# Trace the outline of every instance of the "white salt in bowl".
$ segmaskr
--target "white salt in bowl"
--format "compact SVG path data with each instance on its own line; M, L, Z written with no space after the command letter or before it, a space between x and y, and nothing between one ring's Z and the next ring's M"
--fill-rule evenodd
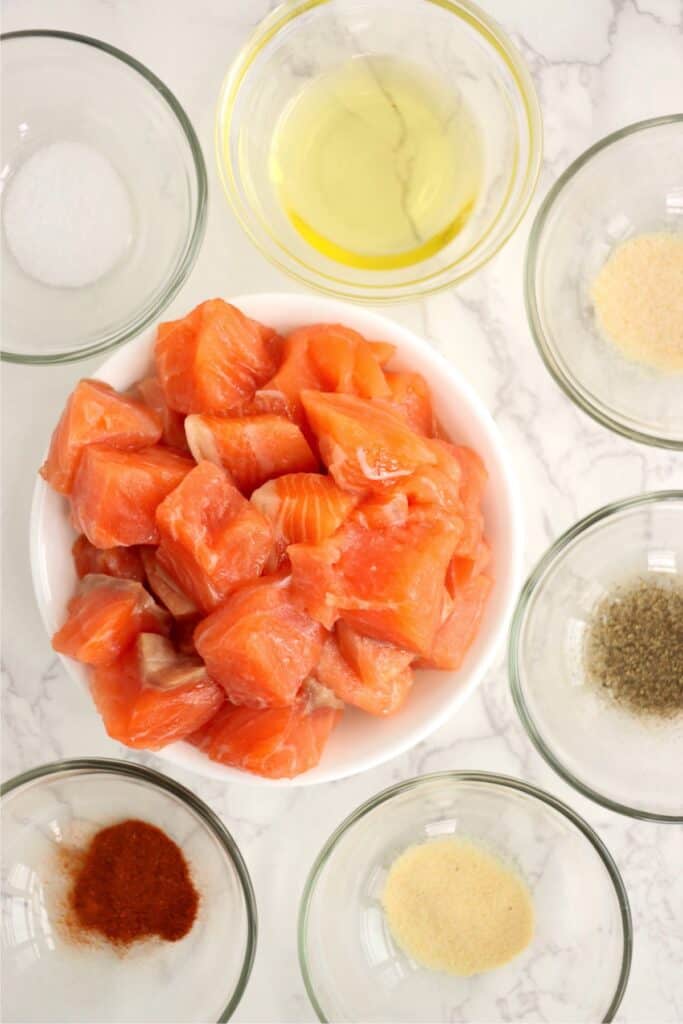
M318 766L293 780L267 780L215 763L188 743L175 743L156 753L158 758L215 778L273 785L293 786L332 781L369 769L413 747L454 715L481 682L506 634L520 579L523 534L519 499L510 460L490 414L462 374L435 351L428 342L381 315L332 299L291 294L262 294L231 299L244 313L285 333L301 325L317 322L341 322L371 338L389 341L398 349L391 365L421 372L431 386L437 417L454 440L475 448L485 462L489 476L483 504L486 532L493 549L492 571L495 582L478 635L459 671L417 671L415 685L403 710L385 720L349 708L333 733ZM50 636L64 622L68 601L77 582L70 552L75 535L69 520L68 502L39 479L36 484L31 521L31 552L34 587L45 626ZM126 389L150 369L156 330L152 327L111 356L96 375L119 389ZM69 675L87 687L87 670L75 661L62 658Z
M683 113L635 123L611 134L590 147L560 177L542 203L531 230L526 263L526 302L530 328L548 371L572 401L602 425L633 440L672 449L683 449L683 373L665 373L626 359L599 328L590 294L593 281L614 248L634 236L661 232L683 234L681 183L683 179Z
M128 55L97 40L73 34L40 30L4 34L0 46L3 72L1 205L2 323L2 358L18 363L57 363L102 352L132 337L156 319L185 280L194 263L203 236L206 208L206 171L198 140L185 112L168 88L148 69Z

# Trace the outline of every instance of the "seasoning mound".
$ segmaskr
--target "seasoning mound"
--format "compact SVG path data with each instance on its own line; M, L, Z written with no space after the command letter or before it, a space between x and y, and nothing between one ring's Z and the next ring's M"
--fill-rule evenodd
M395 940L411 957L428 968L462 976L469 976L503 966L525 949L532 939L534 926L534 912L529 892L521 879L494 856L471 842L453 839L441 839L409 847L396 860L390 868L382 898L386 918Z
M122 259L131 242L134 226L133 215L126 188L115 168L103 154L85 143L64 140L52 143L39 149L23 163L9 181L3 212L4 231L9 249L23 272L35 280L52 287L79 288L89 285L100 279Z
M190 931L197 915L199 898L191 878L188 865L179 847L159 828L139 820L129 819L98 831L83 852L75 855L68 866L73 875L73 882L68 895L67 921L69 934L74 938L98 935L115 946L126 947L137 941L156 936L167 941L178 941Z
M584 656L587 680L606 692L613 700L632 712L659 717L670 717L683 710L683 587L665 585L640 578L615 588L604 597L593 614L586 637Z
M600 327L626 358L666 372L683 372L683 233L677 234L661 232L632 237L616 247L595 278L591 293Z

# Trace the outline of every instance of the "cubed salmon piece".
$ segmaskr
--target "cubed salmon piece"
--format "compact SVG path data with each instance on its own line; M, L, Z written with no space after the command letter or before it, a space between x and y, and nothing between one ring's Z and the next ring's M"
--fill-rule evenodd
M158 378L152 375L138 382L135 389L140 398L160 419L162 426L162 440L164 444L180 451L188 451L188 447L184 427L184 416L169 407L166 401L163 389Z
M171 687L150 685L143 680L138 649L134 645L115 663L93 669L90 676L90 689L106 730L111 737L131 748L157 750L171 743L183 739L200 728L216 714L225 701L225 696L221 688L209 679L206 673L189 674L186 680Z
M167 691L171 691L186 684L206 679L207 675L206 666L197 654L181 654L176 648L172 640L159 634L142 632L136 639L136 646L140 676L144 685Z
M403 371L385 371L385 377L390 393L388 397L379 400L386 403L386 407L398 414L419 434L432 438L435 433L435 421L432 406L430 389L424 377L417 372Z
M311 360L308 348L309 342L309 333L307 328L302 328L287 335L282 343L281 360L276 372L256 393L254 399L259 411L285 413L288 417L301 426L306 420L300 398L303 389L317 389L322 387L322 381Z
M473 553L469 555L454 555L449 566L446 583L449 593L453 596L458 588L463 586L473 578L479 575L488 567L491 560L491 546L483 536Z
M343 525L332 537L318 544L294 544L288 548L294 586L311 615L329 629L340 617L364 634L423 655L429 654L438 628L442 620L446 573L460 534L459 524L431 509L411 510L405 522L375 530L352 520Z
M459 493L463 508L464 530L456 549L457 555L475 558L479 550L479 546L483 538L484 520L481 506L487 482L488 476L485 466L479 455L470 448L437 441L433 442L446 451L459 467Z
M70 494L83 448L94 443L105 443L111 447L123 450L136 450L155 444L161 438L162 428L160 417L141 402L129 396L119 394L109 385L97 380L84 379L79 382L69 398L64 411L53 434L47 458L39 472L53 489L65 494Z
M330 473L341 488L361 495L391 487L398 481L409 476L420 466L437 464L437 456L428 440L415 433L410 426L389 410L370 400L347 394L331 394L308 390L301 393L301 399L311 428L316 436L321 456Z
M342 715L342 706L329 690L312 681L305 685L294 703L286 707L253 708L226 703L208 723L188 740L208 755L211 760L269 778L291 778L313 768L319 761L330 734Z
M414 659L414 654L357 632L345 622L341 621L336 624L335 634L329 634L325 641L321 657L315 672L316 677L342 701L374 715L387 716L399 710L405 702L413 682L411 664Z
M269 411L283 413L301 426L309 440L307 425L301 398L302 392L308 390L334 391L368 397L390 397L390 391L380 366L395 352L393 346L380 342L368 342L357 332L338 324L313 324L294 330L283 340L281 361L276 373L255 395L256 411Z
M302 683L318 662L322 646L324 631L308 614L294 596L287 578L265 577L255 583L240 589L198 626L195 636L197 651L204 661L211 676L223 686L231 703L257 707L278 707L292 704Z
M193 461L169 449L157 446L135 451L120 451L105 445L92 445L84 449L74 483L72 494L72 517L74 525L98 548L151 544L158 543L159 537L155 517L157 506L181 481L193 467Z
M141 547L140 552L141 562L148 587L157 598L176 620L185 620L198 617L200 610L195 601L183 592L174 577L169 574L159 563L157 555L157 549L153 547Z
M387 342L379 340L369 340L368 343L376 360L383 369L396 353L396 346Z
M487 575L479 574L457 589L451 598L446 591L445 598L447 610L446 617L436 634L430 653L420 664L427 667L455 670L460 668L467 652L477 634L492 587L492 581Z
M170 619L139 582L102 575L92 574L83 578L68 606L67 622L53 635L52 645L56 651L89 665L110 665L133 643L140 632L167 633L170 627Z
M135 547L116 547L105 549L95 548L85 536L81 535L73 544L72 553L77 574L79 578L92 574L104 575L143 582L145 578L145 573L139 548Z
M355 496L341 490L329 476L301 472L282 476L264 484L251 494L251 501L273 524L277 538L286 546L291 543L315 543L329 537L340 527L357 503Z
M221 417L196 414L187 417L184 425L190 449L196 461L208 460L227 469L236 486L246 495L270 479L289 473L312 471L318 467L318 462L298 426L283 416L269 414L237 417Z
M161 542L157 554L158 564L174 578L183 592L202 608L209 611L219 605L238 586L259 576L265 567L274 545L273 532L270 523L236 488L225 470L206 461L198 464L168 498L159 505L156 516Z
M356 395L363 398L374 398L389 397L390 390L373 346L356 331L339 324L316 324L304 328L308 338L308 352L313 366L322 383L323 390Z
M253 397L256 390L274 374L277 365L278 347L274 342L276 336L242 314L239 310L219 298L201 304L182 320L160 325L155 348L157 372L168 407L182 413L198 412L223 415L239 408Z

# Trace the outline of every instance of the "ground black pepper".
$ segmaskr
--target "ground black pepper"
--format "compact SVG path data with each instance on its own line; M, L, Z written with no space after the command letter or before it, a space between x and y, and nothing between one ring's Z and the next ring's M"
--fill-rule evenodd
M639 578L631 582L617 587L600 602L591 620L586 638L585 661L587 676L590 682L606 691L615 701L636 713L667 717L683 711L683 586L670 585Z

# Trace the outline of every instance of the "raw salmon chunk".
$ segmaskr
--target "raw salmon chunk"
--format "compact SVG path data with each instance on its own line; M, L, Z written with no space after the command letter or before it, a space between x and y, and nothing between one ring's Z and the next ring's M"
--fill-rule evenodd
M170 624L169 616L155 602L141 584L135 581L118 579L110 576L93 574L83 578L69 604L67 622L53 635L52 646L57 651L89 665L110 665L135 639L140 632L168 632Z
M292 704L302 683L317 663L321 652L324 632L320 625L310 617L294 596L288 579L279 577L265 577L256 583L243 587L199 625L195 633L195 641L198 652L205 662L210 675L223 686L231 703L257 707L279 707Z
M132 452L116 450L106 445L92 445L84 449L73 486L72 497L72 518L75 526L82 531L93 545L99 548L157 543L159 539L155 518L156 507L181 481L192 468L193 461L167 448L156 446Z
M285 412L287 416L300 426L304 420L304 414L300 396L303 389L317 389L322 387L322 381L313 364L309 352L309 337L307 327L290 333L283 341L281 362L276 372L256 393L254 399L260 411Z
M291 778L317 766L330 733L342 714L342 706L328 690L312 682L307 684L295 702L284 708L253 708L233 705L227 702L205 726L188 739L215 761L270 778Z
M95 548L85 536L81 535L73 544L72 553L77 574L80 579L89 574L98 574L144 582L145 574L139 549L135 547L117 547L106 549Z
M165 444L181 451L188 450L184 426L184 416L180 413L170 409L166 402L163 389L157 377L149 376L137 383L136 390L140 398L160 419L162 426L162 439Z
M411 513L404 523L375 531L357 521L349 521L332 537L318 544L294 544L288 548L294 585L311 615L329 629L339 617L365 634L427 656L442 618L446 572L460 534L459 525L445 516L427 515L419 511Z
M181 590L175 579L160 565L157 555L157 550L153 547L142 547L140 551L141 562L148 587L176 620L184 620L194 617L198 617L200 610L197 604Z
M90 689L95 703L102 717L107 733L113 738L129 747L152 750L157 750L194 732L211 719L225 702L224 692L204 673L176 686L162 688L144 683L142 678L138 652L134 645L117 662L91 670Z
M438 630L428 657L423 663L429 667L454 670L460 668L465 656L477 633L492 586L492 581L488 576L480 574L456 590L450 601L448 613L443 623ZM445 602L449 602L449 596L446 591Z
M390 390L380 364L375 355L375 349L357 332L338 324L318 324L305 328L308 338L308 353L312 364L322 384L323 390L356 395L367 398L389 397Z
M386 716L395 712L405 703L413 681L411 663L414 659L414 654L387 643L362 635L341 620L336 626L335 635L330 634L326 639L315 674L322 683L330 688L339 699L372 714Z
M368 343L372 350L374 356L379 365L383 367L388 363L395 354L396 350L396 346L388 342L375 340L370 340Z
M366 518L373 514L377 525L381 525L382 517L380 513L383 505L390 510L392 503L395 509L414 507L432 507L438 513L447 514L455 520L460 520L462 530L466 513L461 496L461 471L459 461L438 440L427 441L436 458L436 464L421 465L408 475L400 478L391 485L367 498L359 510L359 516L363 512Z
M275 329L252 318L247 318L250 324L255 328L263 342L267 344L274 360L278 362L281 358L283 339Z
M276 536L282 540L285 546L291 543L316 543L330 536L339 528L356 504L356 498L338 487L330 477L314 473L296 473L279 477L264 484L252 494L251 501L273 524Z
M157 555L158 563L177 583L181 591L208 612L221 603L237 586L260 576L273 548L273 536L271 524L236 488L225 470L205 460L198 464L158 508L156 516L160 538Z
M307 429L302 407L297 410L286 398L282 392L265 387L256 391L251 401L242 406L240 411L244 415L275 415L283 417L295 423L299 426Z
M182 413L202 412L221 415L236 409L252 398L256 390L273 375L277 364L276 346L272 344L274 333L268 333L234 307L219 298L202 303L183 320L160 326L155 347L157 371L168 407Z
M400 481L391 489L390 494L394 496L403 494L410 506L431 506L459 521L462 529L464 529L464 510L458 483L439 466L425 466L419 468L408 477Z
M491 557L491 549L487 540L482 537L478 544L474 553L469 556L455 554L451 561L447 576L446 584L451 596L459 588L484 571L490 563Z
M207 677L206 667L196 652L190 655L179 653L172 640L165 636L144 632L139 634L136 640L136 646L140 676L144 685L170 691L181 685L202 680Z
M162 424L158 415L133 398L119 394L110 386L100 381L84 379L80 381L68 399L66 407L53 434L47 458L39 472L55 491L66 494L71 492L77 467L84 447L92 443L105 442L112 447L127 450L139 449L156 443L161 438Z
M456 554L472 558L476 557L483 536L484 520L481 505L488 477L485 466L479 455L470 448L452 445L445 442L434 442L442 445L458 463L460 472L460 494L465 522L465 529L456 550Z
M321 456L330 473L341 488L359 494L385 489L423 465L436 464L437 456L428 442L391 412L368 400L351 395L329 394L309 390L302 393L302 400L310 425L318 440Z
M317 468L318 463L299 427L288 419L278 415L259 415L229 418L196 414L188 416L185 422L185 430L190 449L196 461L207 460L226 467L239 490L248 495L257 487L272 478L288 473L312 471Z
M314 324L294 330L283 340L281 365L271 379L256 393L255 400L259 411L283 412L300 426L304 417L301 395L305 389L355 394L364 397L390 397L390 391L381 368L382 364L393 355L393 346L380 342L368 342L358 333L341 325L331 324Z
M402 417L417 433L429 437L434 437L435 423L432 407L430 389L424 377L417 372L395 371L385 371L385 378L390 393L387 399L387 406Z
M80 585L69 605L67 620L52 640L56 649L90 665L92 692L109 734L131 746L153 749L184 738L217 762L272 778L290 778L315 766L345 703L375 717L408 713L415 668L457 671L476 637L492 586L483 510L487 473L476 451L452 443L437 420L428 381L407 364L396 370L394 346L337 323L304 324L283 337L218 298L199 304L186 317L158 325L153 371L124 395L97 381L82 380L68 401L41 472L50 485L70 497L72 523L80 534L72 550Z

